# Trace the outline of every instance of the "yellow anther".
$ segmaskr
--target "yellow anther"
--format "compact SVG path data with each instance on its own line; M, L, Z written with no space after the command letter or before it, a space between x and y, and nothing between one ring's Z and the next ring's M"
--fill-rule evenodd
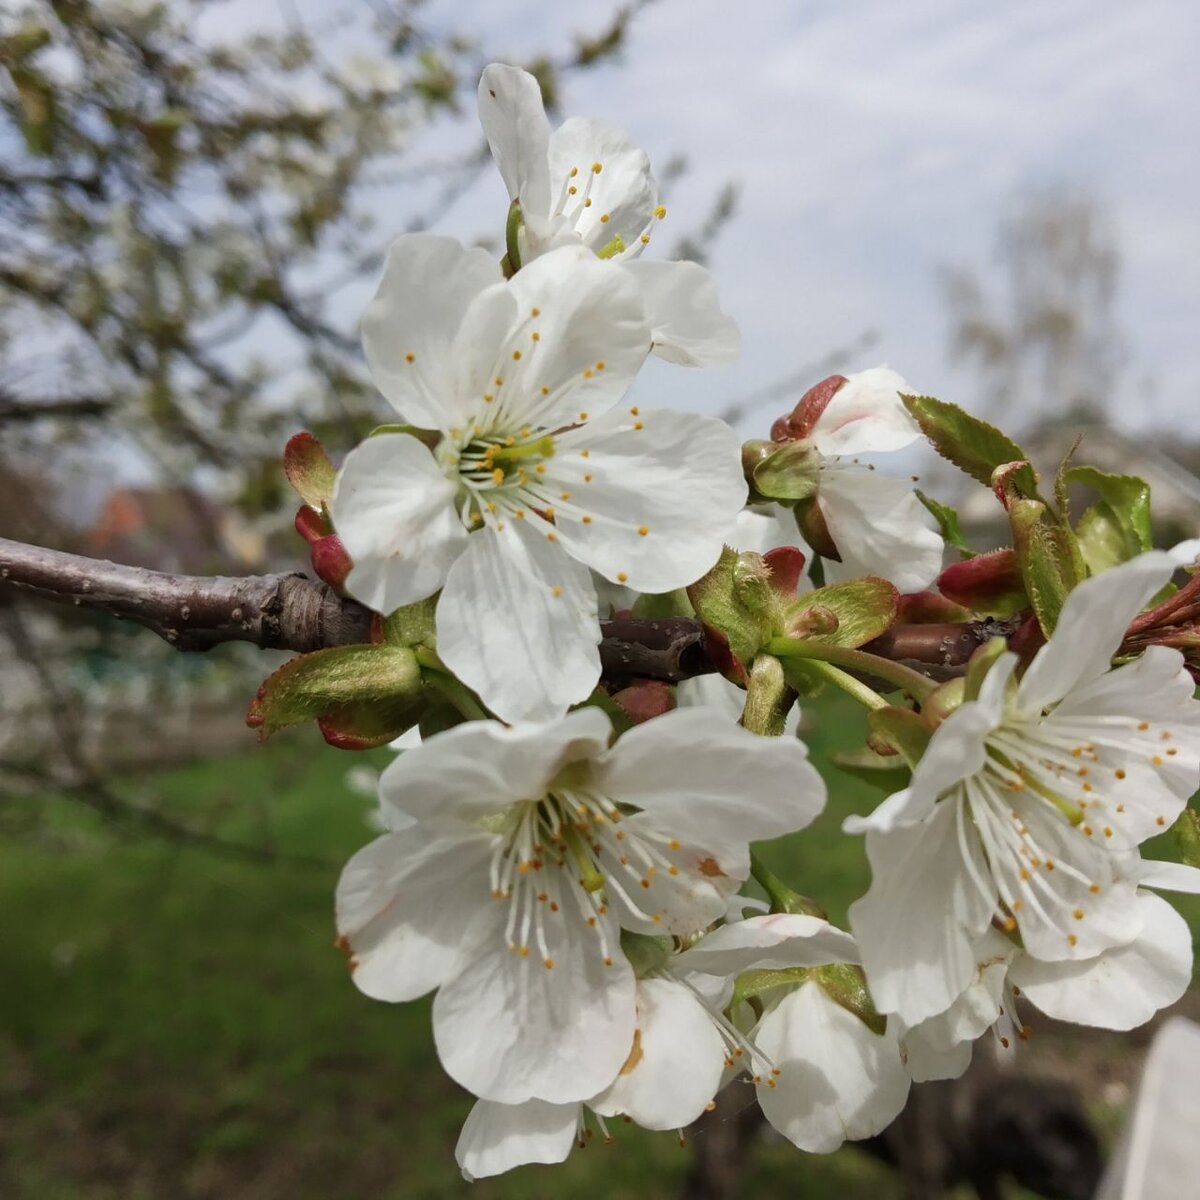
M494 386L499 387L503 386L503 382L504 382L502 377L496 377L494 380Z
M603 164L598 161L594 161L591 167L593 174L597 174L601 173Z
M590 197L584 200L584 206L586 208L591 207L592 201Z
M654 209L654 216L658 219L664 219L667 214L666 206L660 205Z
M406 353L405 358L406 362L412 364L415 360L415 354L411 353Z
M578 168L574 166L570 170L569 177L573 178L578 175Z
M583 377L586 379L591 379L594 374L593 370L589 368L583 371Z
M610 215L606 213L601 215L599 219L600 223L608 223L610 219Z
M596 370L601 371L605 369L606 365L603 360L598 360L595 365Z
M590 473L586 473L583 477L584 482L587 483L591 482L593 479L593 475Z
M503 484L505 479L505 473L502 468L496 467L492 473L492 481L495 486L499 486Z
M536 306L531 309L531 316L536 319L540 314L541 310Z
M619 572L617 576L618 582L625 583L628 579L627 573L622 571L623 572Z
M536 342L540 341L540 333L537 331L533 331L530 336L532 341L536 343Z
M634 422L633 427L634 431L639 431L644 428L644 424L641 420Z
M640 410L638 406L632 406L629 411L632 416L636 417L640 415Z
M491 393L485 393L483 396L484 401L487 403L492 403L494 400L494 395Z
M589 515L584 515L582 518L582 524L592 524L593 518Z
M569 185L568 192L572 195L577 194L577 187L574 185Z
M584 458L590 457L590 452L587 448L580 451L580 456Z
M550 390L547 386L543 385L540 390L542 395L544 396L548 395Z
M546 535L547 540L550 542L557 542L557 535L554 531L549 531Z
M571 498L571 493L568 491L562 491L560 494L560 499L563 501L569 501Z
M1076 908L1073 912L1073 917L1077 920L1081 920L1084 918L1085 914L1084 910L1081 908Z
M544 965L546 969L552 969L554 966L554 961L547 957L544 961Z
M1067 938L1069 945L1074 946L1077 944L1077 938L1074 934L1070 934Z
M512 357L514 361L519 361L522 356L521 351L515 349L512 353Z
M646 234L642 234L640 237L640 240L643 245L648 245L651 240L650 235Z
M649 532L649 527L645 525L638 526L638 534L643 537L647 536Z
M517 519L524 519L525 515L525 511L519 508L515 510L514 515Z

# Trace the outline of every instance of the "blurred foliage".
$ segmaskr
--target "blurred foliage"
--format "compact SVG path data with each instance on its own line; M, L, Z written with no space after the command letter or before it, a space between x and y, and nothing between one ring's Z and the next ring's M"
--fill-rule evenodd
M331 315L330 297L375 271L392 236L427 225L475 178L487 157L481 139L459 156L430 162L415 143L431 123L473 110L475 79L490 55L471 38L428 15L423 0L387 0L320 14L307 26L290 2L264 13L224 0L18 0L0 13L0 425L13 469L13 451L61 464L64 445L132 445L177 484L204 468L249 512L272 508L280 499L278 456L287 434L304 425L339 445L350 445L373 422L374 398L352 328ZM614 10L563 56L541 55L531 63L552 105L565 73L604 61L622 49L634 14L648 0ZM372 214L384 185L411 199L411 208Z

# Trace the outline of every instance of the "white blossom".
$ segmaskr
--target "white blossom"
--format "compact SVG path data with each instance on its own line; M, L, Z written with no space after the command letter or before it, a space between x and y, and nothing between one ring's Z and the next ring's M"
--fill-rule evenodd
M447 1073L481 1098L511 1104L533 1099L560 1104L592 1099L610 1085L630 1055L637 1024L634 973L620 947L621 928L651 935L693 933L725 915L727 900L749 872L748 842L804 827L821 810L825 788L795 739L761 739L708 710L675 711L632 729L609 750L610 722L600 711L588 707L547 726L471 722L431 738L394 760L380 780L385 819L402 825L357 853L343 872L337 895L338 929L360 990L381 1000L406 1001L438 988L433 1010L435 1043Z
M736 434L720 421L691 414L617 406L649 349L650 336L636 285L578 246L543 255L506 284L486 254L434 235L409 235L393 244L379 291L363 319L364 344L376 383L408 423L441 435L435 450L407 433L383 433L368 439L346 458L330 505L334 523L354 563L346 588L358 599L384 614L442 590L437 609L437 651L451 670L505 720L550 718L589 695L600 674L597 602L589 567L615 582L658 593L692 583L714 562L746 496Z
M611 261L638 283L649 318L656 354L669 361L690 366L718 365L732 361L741 349L737 324L720 310L715 283L707 270L693 262L646 261L638 258L650 242L652 226L665 217L647 155L620 128L599 119L571 118L551 133L537 80L529 73L499 63L485 68L479 84L479 117L511 200L520 202L523 224L520 237L522 263L562 245L584 245L599 258Z
M1019 936L1026 956L1045 963L1087 960L1135 941L1143 928L1147 906L1137 901L1138 843L1170 826L1200 781L1200 707L1178 651L1153 646L1136 660L1110 668L1129 622L1173 573L1170 556L1153 551L1086 581L1069 594L1054 634L1013 687L1014 654L1001 654L984 679L978 698L965 703L937 728L908 788L890 797L871 816L846 820L847 831L865 831L873 878L870 891L851 908L850 917L876 1004L912 1026L948 1009L976 975L978 942L991 925Z

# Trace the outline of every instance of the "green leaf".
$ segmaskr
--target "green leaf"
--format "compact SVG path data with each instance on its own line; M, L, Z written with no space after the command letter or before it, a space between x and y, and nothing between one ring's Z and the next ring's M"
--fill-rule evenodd
M961 530L958 514L955 509L932 498L919 489L914 489L916 496L936 520L944 541L959 550L965 558L973 557L974 553L969 547Z
M1149 484L1136 476L1107 473L1089 465L1080 465L1066 472L1066 481L1083 484L1096 492L1112 513L1134 549L1126 558L1153 548L1153 538L1151 524L1151 493Z
M1107 503L1099 501L1083 513L1076 527L1076 535L1089 573L1095 575L1133 557L1138 551L1132 548L1126 531L1117 515Z
M1029 462L1027 453L997 428L973 416L958 406L932 397L902 395L901 400L937 452L964 472L989 488L993 472L1000 466L1019 461ZM1031 467L1026 482L1037 485Z
M899 605L899 592L890 582L876 577L867 578L830 585L808 593L790 607L786 618L788 626L804 621L804 614L811 610L822 610L820 614L831 613L836 617L837 627L829 632L811 634L811 640L855 648L881 635L894 623Z
M387 743L413 725L419 719L423 705L421 673L413 652L407 648L385 645L351 645L320 650L291 659L264 681L247 711L246 721L264 739L284 727L318 719L340 739L332 744L356 748Z

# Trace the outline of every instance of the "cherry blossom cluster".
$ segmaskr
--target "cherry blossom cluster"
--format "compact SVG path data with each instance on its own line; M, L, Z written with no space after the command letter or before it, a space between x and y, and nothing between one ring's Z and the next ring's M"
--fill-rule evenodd
M335 477L309 441L289 448L289 473L306 502L298 520L322 577L378 614L378 643L305 655L266 682L250 713L263 730L315 715L335 745L376 745L411 727L378 784L384 833L349 861L336 892L338 940L365 995L397 1003L433 993L433 1038L446 1073L476 1097L456 1154L467 1177L490 1176L526 1162L557 1162L616 1116L653 1130L685 1130L726 1086L752 1087L766 1119L800 1149L819 1153L882 1130L903 1108L911 1081L959 1075L988 1030L1007 1048L1027 1002L1053 1018L1127 1030L1180 997L1191 977L1191 935L1156 889L1200 891L1200 869L1142 857L1143 842L1181 823L1200 778L1200 706L1193 697L1197 578L1175 584L1193 546L1171 555L1149 547L1148 493L1138 480L1065 464L1050 501L1023 452L996 428L916 392L886 366L821 381L761 440L743 444L721 420L629 404L626 393L649 353L689 368L730 362L740 339L703 267L642 257L665 214L645 152L607 121L572 118L552 132L533 76L493 64L479 82L479 117L510 198L503 259L430 233L399 238L362 324L372 377L399 417L351 450ZM834 686L865 707L864 745L852 765L889 793L872 812L845 821L847 834L864 834L873 881L843 929L762 866L750 844L803 831L824 809L827 788L797 734L798 702ZM601 668L601 621L615 605L631 617L689 619L703 632L705 667L683 682L609 678ZM953 512L877 466L922 440L995 492L1013 544L978 556L963 541ZM979 647L948 674L889 647L951 626ZM1101 499L1073 523L1067 484L1091 487Z

